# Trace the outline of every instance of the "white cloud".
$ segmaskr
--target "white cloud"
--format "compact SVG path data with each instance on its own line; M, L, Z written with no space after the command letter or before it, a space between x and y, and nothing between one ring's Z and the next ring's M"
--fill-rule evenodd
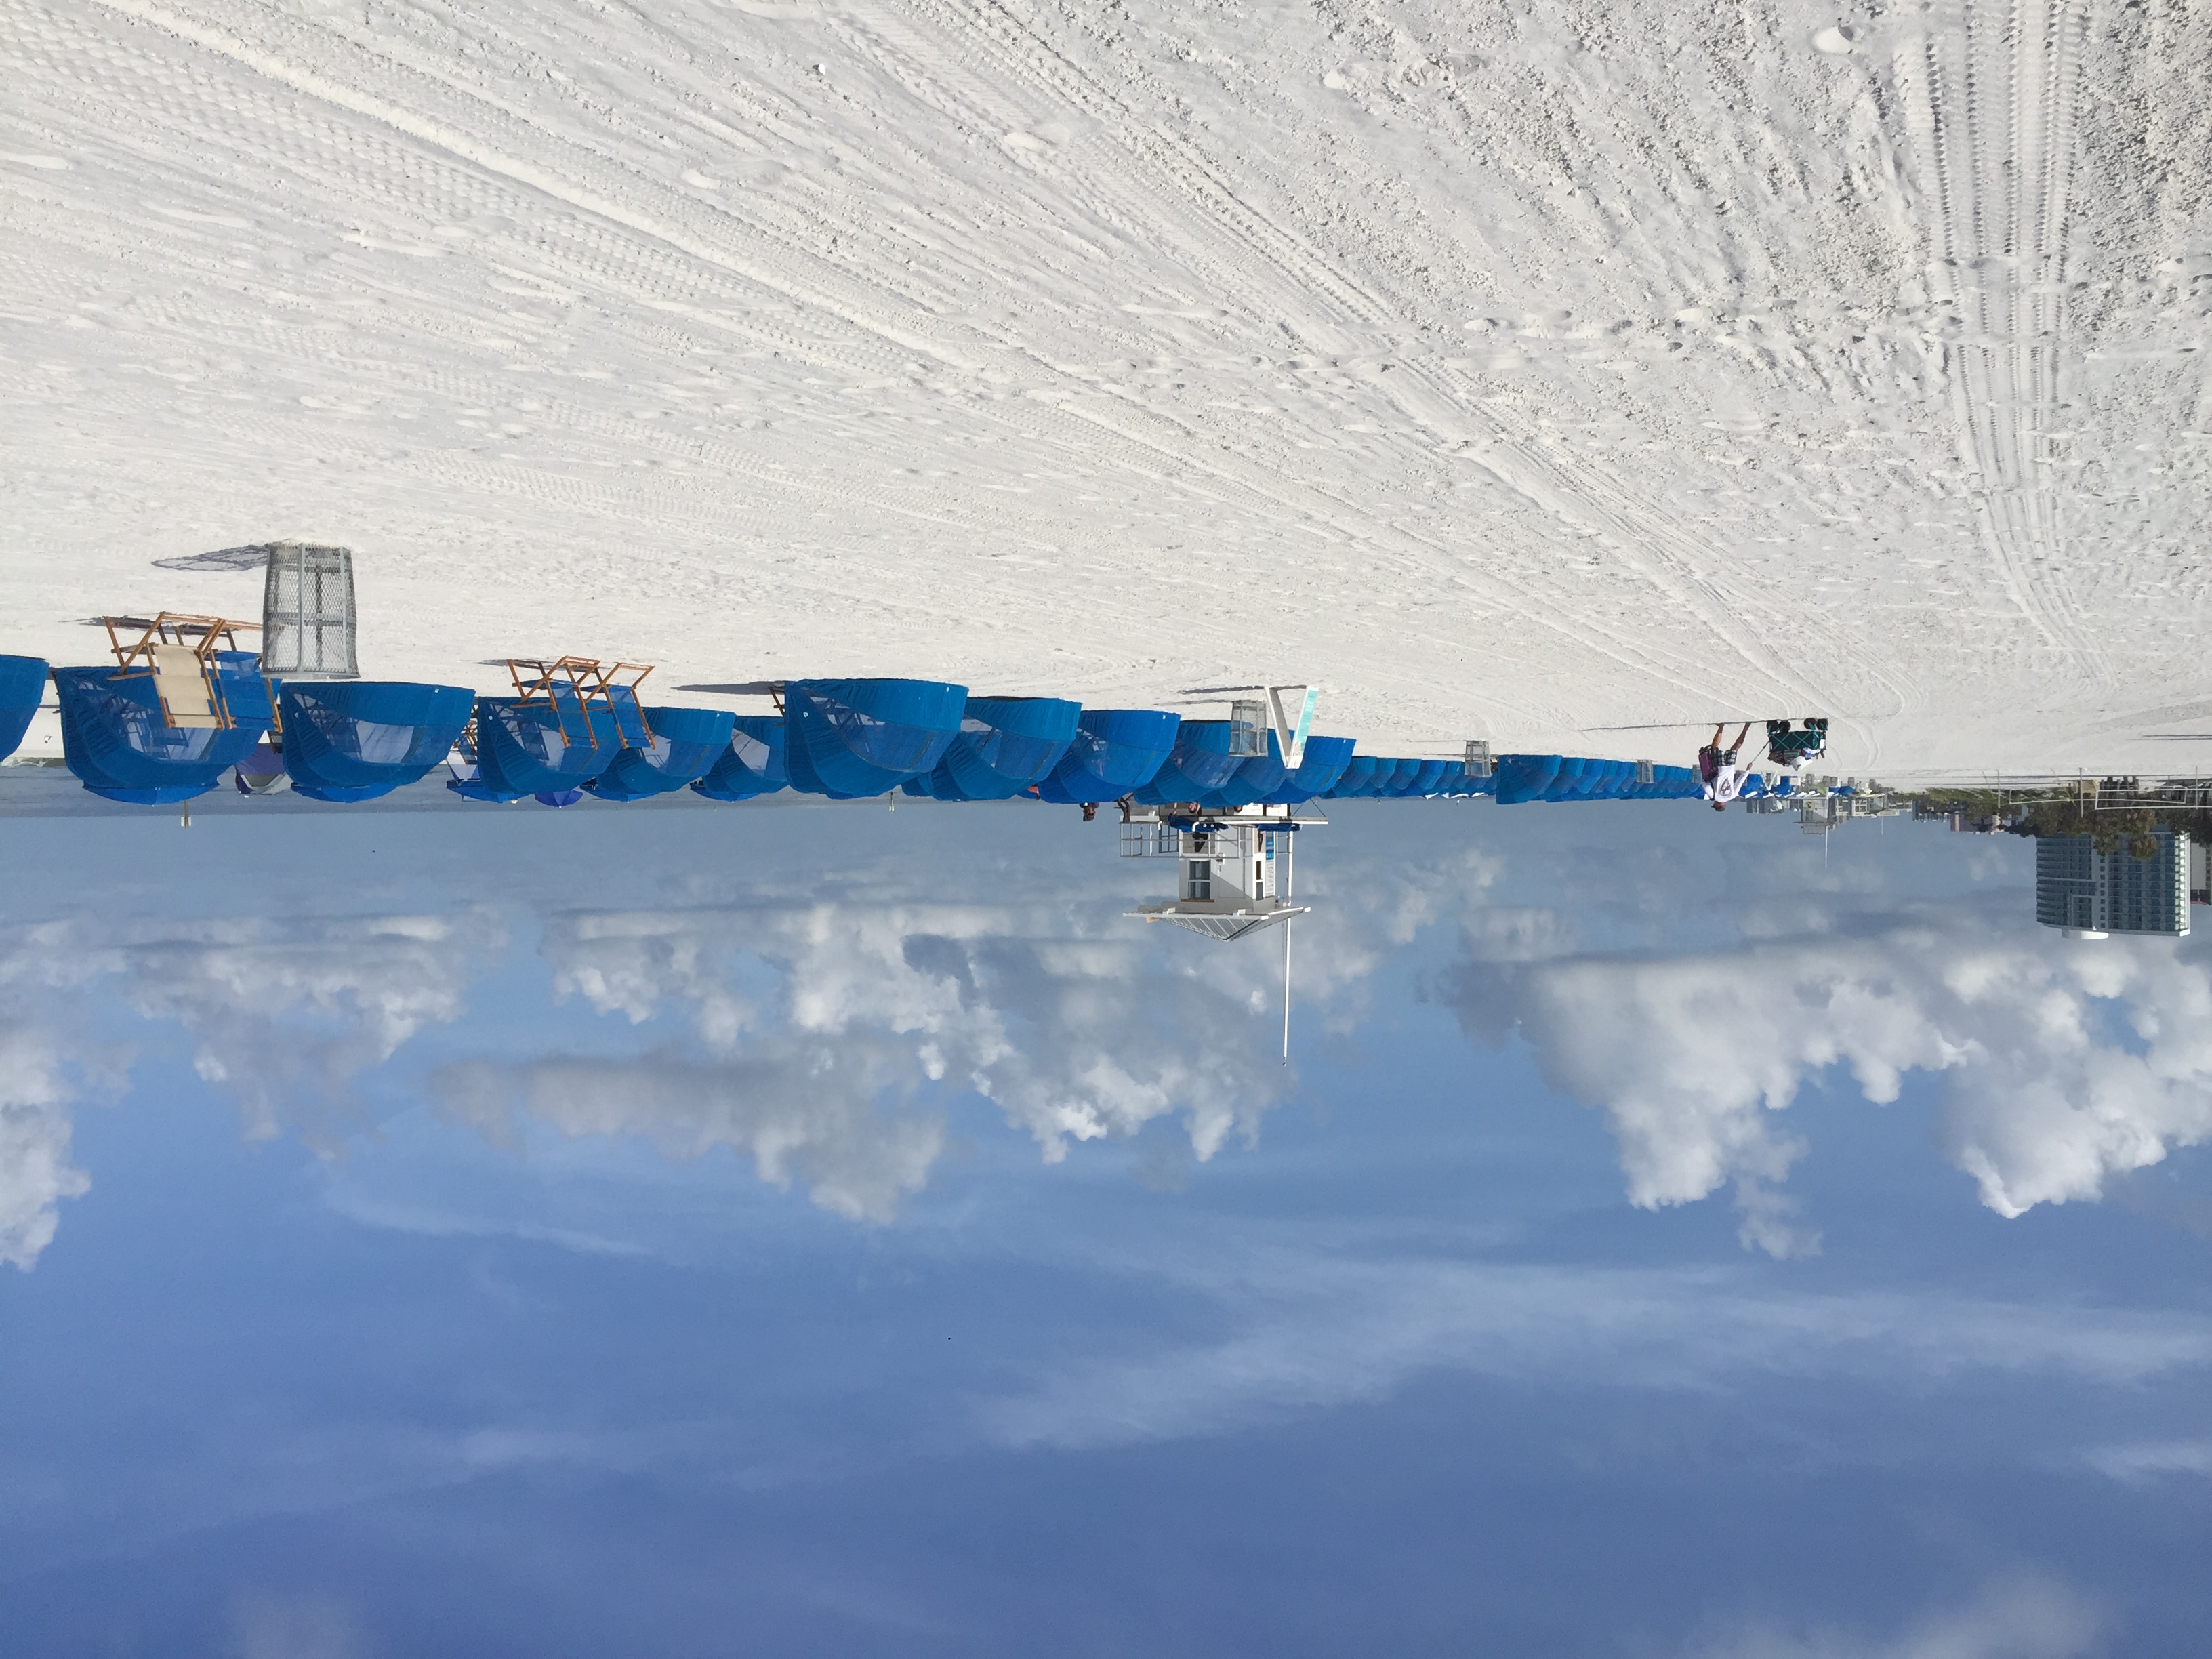
M1697 1659L2075 1659L2099 1648L2105 1623L2094 1604L2066 1585L2043 1578L2024 1577L1992 1585L1964 1607L1927 1615L1893 1637L1878 1638L1833 1630L1793 1633L1763 1624L1721 1641L1693 1649Z
M40 1034L15 1026L0 1026L0 1262L27 1269L52 1240L57 1229L58 1202L88 1190L88 1177L69 1162L71 1123L67 1109L76 1096L52 1042Z
M906 902L911 873L897 866L840 872L835 895L792 901L773 883L721 905L545 917L542 947L558 995L639 1023L670 1009L689 1019L703 1052L620 1061L550 1054L504 1068L486 1061L448 1069L441 1086L452 1111L496 1133L517 1108L566 1133L637 1133L679 1155L725 1145L750 1156L765 1180L799 1182L837 1212L881 1218L922 1183L946 1144L944 1123L915 1101L932 1085L973 1087L1056 1161L1080 1141L1133 1136L1158 1118L1181 1118L1197 1158L1256 1133L1261 1116L1293 1086L1271 1045L1279 959L1272 951L1133 927L1109 908L1091 915L1050 868L982 871L945 902ZM0 939L0 981L26 1002L16 1091L0 1132L0 1202L9 1258L28 1263L52 1235L54 1205L84 1182L68 1164L70 1079L102 1055L103 1044L65 1034L72 993L104 982L146 1019L175 1022L193 1037L195 1070L235 1100L252 1137L296 1132L325 1153L337 1151L360 1121L350 1087L421 1030L460 1018L469 981L506 946L506 919L482 908L440 916L161 918L44 922ZM1428 871L1388 865L1351 885L1358 896L1310 926L1302 1000L1344 1011L1386 951L1493 878L1495 862L1461 850Z
M1223 1334L1136 1357L1075 1359L982 1408L981 1432L1002 1444L1075 1447L1171 1439L1229 1431L1292 1412L1382 1398L1420 1372L1457 1371L1518 1382L1673 1389L1722 1387L1753 1376L1853 1376L1921 1386L1972 1373L2066 1376L2112 1387L2212 1367L2212 1322L2193 1315L2035 1305L1942 1296L1778 1294L1736 1271L1564 1267L1450 1259L1376 1260L1294 1244L1226 1255L1219 1249L1136 1259L1132 1268L1215 1309Z
M358 1617L350 1607L328 1598L252 1595L240 1597L232 1607L231 1652L239 1659L356 1659L371 1651Z
M250 1133L260 1138L295 1127L325 1152L343 1143L350 1080L384 1060L423 1025L457 1018L467 976L496 941L497 927L485 917L363 919L232 920L140 917L121 921L60 921L0 932L0 982L16 1018L0 1030L0 1259L27 1268L54 1237L58 1200L88 1190L88 1177L69 1163L72 1108L89 1096L120 1089L133 1059L131 1047L88 1027L87 992L110 983L144 1018L175 1020L195 1037L195 1069L237 1100Z
M2212 1478L2212 1438L2123 1444L2101 1448L2090 1454L2089 1462L2102 1474L2130 1484L2140 1484L2154 1479L2179 1474Z
M1055 1162L1079 1142L1132 1137L1158 1119L1179 1119L1197 1159L1256 1134L1262 1115L1295 1085L1273 1051L1280 956L1266 945L1227 945L1126 923L1113 906L1079 902L1053 868L991 868L986 883L947 880L943 899L915 902L906 872L842 871L835 896L788 899L779 884L725 903L666 910L572 913L545 918L540 943L558 994L638 1024L672 1009L689 1018L704 1055L660 1053L639 1062L562 1056L452 1069L440 1080L451 1111L501 1137L511 1133L517 1110L567 1133L638 1133L678 1156L726 1146L750 1155L764 1180L805 1184L817 1201L842 1214L881 1219L923 1183L946 1141L940 1119L915 1103L932 1084L974 1088ZM1340 898L1302 927L1301 1002L1346 1021L1385 953L1495 879L1495 859L1457 848L1430 861L1386 860L1337 872Z
M432 1079L448 1114L498 1139L510 1139L512 1114L518 1109L562 1134L643 1135L670 1157L689 1158L723 1146L750 1155L761 1178L780 1187L798 1179L822 1206L855 1219L888 1219L905 1195L920 1188L946 1142L944 1123L933 1115L878 1109L875 1096L892 1082L903 1056L857 1038L814 1066L786 1054L733 1063L698 1063L674 1054L611 1060L570 1057L503 1067L477 1060L442 1068Z
M175 1019L197 1038L194 1064L200 1075L235 1097L254 1139L295 1129L325 1152L339 1146L352 1113L347 1094L353 1078L382 1063L420 1029L452 1022L464 1012L466 981L504 943L498 924L486 915L465 913L458 917L398 916L204 922L184 933L131 938L114 951L131 1002L147 1018Z
M1806 931L1694 954L1497 958L1480 933L1449 991L1472 1036L1491 1038L1517 1024L1554 1090L1602 1108L1617 1138L1631 1200L1646 1207L1695 1201L1734 1182L1747 1243L1784 1256L1816 1246L1775 1188L1805 1148L1777 1123L1808 1079L1832 1066L1845 1068L1869 1102L1891 1103L1911 1070L1946 1074L1941 1141L1990 1208L2012 1217L2039 1203L2098 1198L2106 1180L2212 1135L2212 972L2180 957L2171 942L2113 940L2086 951L2022 926L1995 927L1964 908L1871 933L1831 931L1815 916Z

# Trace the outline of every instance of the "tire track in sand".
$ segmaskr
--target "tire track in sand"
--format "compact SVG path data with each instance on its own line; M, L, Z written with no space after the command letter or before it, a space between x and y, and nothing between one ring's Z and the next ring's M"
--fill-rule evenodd
M1977 477L1972 501L1978 532L2004 591L2046 644L2064 652L2086 678L2109 684L2113 672L2063 584L2065 540L2050 466L2063 364L2065 246L2079 97L2079 60L2088 0L1964 0L1942 21L1901 45L1893 65L1905 149L1933 215L1928 273L1929 300L1954 319L1936 343L1962 459Z

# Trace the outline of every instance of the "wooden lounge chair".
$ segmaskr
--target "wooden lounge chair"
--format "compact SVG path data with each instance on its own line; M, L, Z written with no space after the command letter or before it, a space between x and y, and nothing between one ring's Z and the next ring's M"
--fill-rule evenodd
M216 652L236 649L235 629L255 629L258 625L217 617L162 611L149 621L129 617L103 617L122 676L151 675L167 726L173 729L229 729L235 725L216 677ZM139 638L127 643L129 629L142 629Z

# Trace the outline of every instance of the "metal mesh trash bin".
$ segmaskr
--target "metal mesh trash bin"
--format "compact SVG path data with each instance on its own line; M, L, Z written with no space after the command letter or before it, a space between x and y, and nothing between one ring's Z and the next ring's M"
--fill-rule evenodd
M350 552L347 548L283 541L269 546L265 581L261 665L264 672L303 678L343 679L358 678L356 613Z

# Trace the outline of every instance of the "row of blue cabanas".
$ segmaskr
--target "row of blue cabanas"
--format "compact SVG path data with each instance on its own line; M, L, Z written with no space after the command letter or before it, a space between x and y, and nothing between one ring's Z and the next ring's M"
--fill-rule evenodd
M1697 772L1686 767L1654 766L1649 781L1638 781L1636 763L1551 755L1500 757L1492 782L1500 805L1583 800L1647 799L1697 799L1705 793Z
M1065 699L975 696L959 685L908 680L826 680L789 683L781 715L643 705L624 687L591 699L560 686L550 699L479 696L465 688L370 681L283 681L272 690L251 653L217 653L211 673L231 724L222 729L173 729L165 723L151 677L103 668L55 668L66 762L87 787L111 799L149 805L185 800L217 787L226 768L283 769L295 793L333 803L366 801L422 779L446 760L474 719L474 775L448 784L461 795L488 801L637 800L687 787L710 799L736 802L787 789L849 799L892 792L957 802L1027 797L1054 803L1193 804L1213 811L1320 799L1495 795L1499 802L1669 797L1699 793L1687 769L1662 768L1644 785L1628 763L1555 757L1504 757L1492 777L1470 777L1462 762L1358 755L1351 738L1310 737L1298 767L1287 767L1272 732L1263 756L1234 754L1231 724L1145 709L1087 709ZM0 757L19 744L50 672L40 659L0 657ZM263 747L281 729L281 757Z

